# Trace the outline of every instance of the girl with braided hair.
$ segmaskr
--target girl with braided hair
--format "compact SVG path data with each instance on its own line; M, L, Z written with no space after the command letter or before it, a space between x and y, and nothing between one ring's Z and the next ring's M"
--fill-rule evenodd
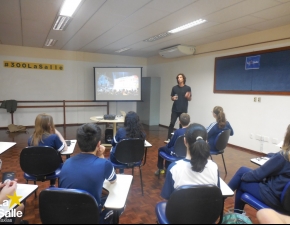
M183 185L193 185L212 184L220 187L219 178L218 167L216 163L209 159L210 154L209 147L208 143L206 142L207 138L207 132L204 126L200 124L194 123L188 126L185 133L184 142L187 148L187 154L185 158L175 162L171 163L167 169L166 178L161 194L163 198L168 200L172 192L177 188Z
M216 138L220 132L226 130L230 129L231 130L230 135L231 137L234 133L234 132L230 124L226 119L226 117L222 107L220 106L215 106L213 109L212 113L214 118L216 119L216 122L211 123L208 127L207 129L208 135L208 142L210 146L210 150L213 151L219 151L215 148L215 144L214 143Z

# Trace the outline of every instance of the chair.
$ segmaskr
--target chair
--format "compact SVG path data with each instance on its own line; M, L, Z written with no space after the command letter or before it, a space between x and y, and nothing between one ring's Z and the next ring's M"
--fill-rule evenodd
M180 135L176 140L174 144L174 149L175 155L171 155L166 153L167 152L159 152L159 156L160 156L167 161L172 162L174 162L181 159L185 158L186 156L187 149L184 143L184 135ZM160 172L158 175L158 180L160 177Z
M57 150L51 147L31 146L33 147L27 147L22 150L20 154L20 166L24 173L24 177L28 183L29 180L34 181L34 184L36 184L36 181L41 181L43 182L48 180L52 181L58 179L61 169L62 165L61 161L60 156Z
M46 189L40 192L39 199L39 208L40 218L43 224L94 224L92 223L99 224L99 212L98 205L94 197L86 191L77 189L55 188L56 187Z
M157 222L160 224L205 224L216 223L219 217L221 223L223 215L224 200L220 188L214 185L184 185L176 189L171 195L169 200L157 203L155 208L155 212L157 217Z
M231 130L229 129L227 130L221 131L216 138L214 142L215 148L219 151L216 151L210 150L210 156L212 160L212 155L217 155L221 154L222 156L224 166L226 175L227 173L227 171L225 163L223 154L226 147L227 146L230 135Z
M284 210L279 210L273 209L281 213L290 215L290 180L285 186L282 192L280 199L283 209ZM259 210L265 208L271 208L271 207L260 201L253 196L248 193L244 192L246 193L242 194L241 198L244 203L249 205L257 210Z
M143 194L143 187L142 174L141 167L143 166L142 162L144 155L145 150L144 145L144 140L142 139L137 138L134 138L130 139L124 139L119 142L116 146L115 155L116 160L121 163L116 163L112 162L113 165L115 169L123 169L132 168L132 174L134 177L134 167L139 167L140 178L141 184L142 196Z

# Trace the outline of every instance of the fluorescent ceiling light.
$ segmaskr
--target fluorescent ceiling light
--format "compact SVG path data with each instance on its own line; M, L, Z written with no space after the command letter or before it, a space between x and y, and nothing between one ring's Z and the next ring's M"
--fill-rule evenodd
M167 32L172 33L176 33L181 31L192 27L203 23L207 21L206 20L200 19L195 21L194 21L190 23L184 25L169 31Z
M70 18L71 17L62 16L58 16L58 17L53 27L53 30L64 30L65 27Z
M123 48L114 52L119 53L120 53L128 50L132 48Z
M152 42L165 37L171 34L167 32L163 33L162 33L149 38L142 41L148 42Z
M64 4L62 6L60 13L60 15L65 16L71 17L79 5L82 0L65 0Z
M45 46L49 46L47 47L52 46L56 43L56 40L54 39L47 39L45 45Z

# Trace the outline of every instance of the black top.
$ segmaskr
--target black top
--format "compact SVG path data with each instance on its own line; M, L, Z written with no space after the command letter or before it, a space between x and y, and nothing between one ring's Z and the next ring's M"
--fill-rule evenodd
M188 101L185 97L186 92L191 92L191 88L189 86L185 85L182 87L181 87L178 85L174 86L173 86L171 94L171 98L172 97L176 94L178 95L178 100L175 100L172 107L172 111L174 112L178 112L187 113L188 105Z

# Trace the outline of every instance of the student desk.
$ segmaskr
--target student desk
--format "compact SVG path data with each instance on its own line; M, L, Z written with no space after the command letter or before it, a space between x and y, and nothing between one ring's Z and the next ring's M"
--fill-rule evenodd
M70 146L67 147L69 148L65 151L63 151L62 150L61 155L65 155L67 159L70 158L70 155L73 154L77 140L70 140L71 142Z
M229 197L234 195L234 193L228 185L220 178L219 177L220 183L220 188L223 196L225 197Z
M16 142L0 142L0 154L1 154L16 144Z
M33 193L38 187L38 185L27 184L23 184L17 183L17 185L16 192L17 196L23 196L19 199L20 203L21 203ZM9 205L8 206L4 205L3 206L1 202L0 211L1 211L0 215L0 219L1 218L4 216L2 212L8 212L8 211L17 207L17 204L14 204L9 210ZM11 199L9 199L9 204L10 204Z
M109 194L104 205L106 208L114 210L114 219L113 223L118 225L119 219L119 214L118 210L119 210L125 207L126 202L130 187L132 182L133 176L131 175L119 174L115 174L117 175L117 179L115 183L111 184L109 181L105 180L103 187L105 189L109 192Z

